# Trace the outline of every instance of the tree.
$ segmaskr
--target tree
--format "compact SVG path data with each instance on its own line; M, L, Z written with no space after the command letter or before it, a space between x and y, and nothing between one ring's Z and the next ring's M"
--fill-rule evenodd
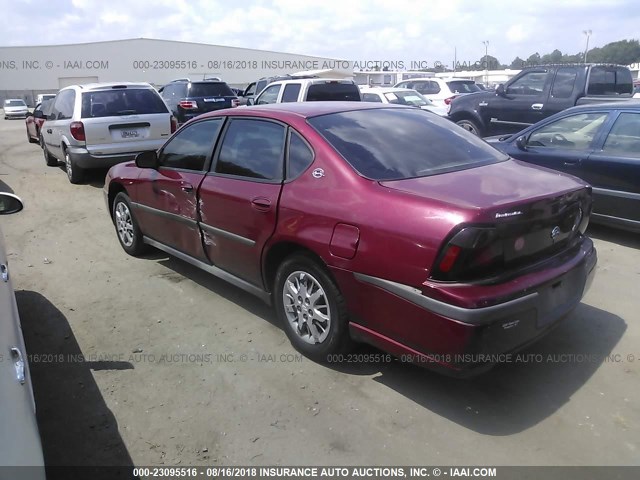
M535 54L530 55L526 61L527 64L532 65L536 65L541 63L541 57L538 52L534 53Z
M517 55L514 60L511 63L509 67L509 68L514 69L522 69L525 63L525 61L519 57Z
M543 55L541 58L541 62L544 64L553 64L560 63L562 60L563 56L561 51L557 49L555 49L552 53Z
M587 56L587 61L592 62L602 62L627 65L640 61L640 42L637 40L620 40L622 41L613 42L606 45L601 48L595 48L588 51Z

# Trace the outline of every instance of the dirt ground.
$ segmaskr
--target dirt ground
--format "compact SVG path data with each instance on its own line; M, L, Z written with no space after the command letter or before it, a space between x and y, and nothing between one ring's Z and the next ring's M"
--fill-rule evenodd
M0 121L0 188L17 193L25 201L25 211L0 219L11 264L11 271L29 354L45 458L48 465L417 465L640 465L640 324L640 236L599 227L589 229L599 251L599 266L592 289L569 319L541 341L524 352L530 360L510 363L472 380L454 380L398 362L322 366L296 354L269 308L248 294L159 251L139 260L126 255L119 245L101 193L105 171L94 173L86 185L72 186L61 168L46 167L39 145L27 144L23 120ZM376 353L365 346L360 352Z

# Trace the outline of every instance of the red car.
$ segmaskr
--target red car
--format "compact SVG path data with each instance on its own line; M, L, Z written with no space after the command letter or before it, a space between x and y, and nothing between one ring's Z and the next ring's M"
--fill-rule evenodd
M481 371L495 363L498 354L515 351L546 333L579 303L594 274L597 256L592 241L584 235L591 210L591 188L579 179L510 159L473 135L434 114L410 107L354 102L307 102L229 109L199 116L179 129L158 152L143 152L134 162L113 166L107 175L104 193L121 245L128 254L139 255L149 244L218 276L272 303L292 344L313 359L336 361L354 340L370 343L400 358L457 374Z
M27 139L29 143L41 143L40 138L40 131L45 120L45 116L50 108L53 99L49 100L46 100L36 105L33 113L27 113L27 116L25 120Z

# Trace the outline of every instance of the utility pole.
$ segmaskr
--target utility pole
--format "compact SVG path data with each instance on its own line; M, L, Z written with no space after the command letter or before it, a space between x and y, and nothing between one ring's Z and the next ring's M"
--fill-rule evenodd
M588 29L590 30L584 30L583 33L586 37L586 46L584 56L584 63L587 63L587 58L589 43L589 39L592 33L592 30Z
M485 69L485 86L489 85L488 84L488 49L489 41L482 41L482 42L485 46L485 55L484 59Z

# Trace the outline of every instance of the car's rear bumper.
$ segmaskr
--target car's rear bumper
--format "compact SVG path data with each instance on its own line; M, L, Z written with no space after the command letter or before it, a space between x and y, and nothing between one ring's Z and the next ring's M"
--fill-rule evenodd
M86 148L78 147L70 147L68 150L72 160L77 166L84 169L107 168L120 163L131 161L135 161L136 156L144 150L131 152L107 154L103 155L100 155L89 152ZM152 150L162 145L154 145L154 147L146 150Z
M354 338L374 345L397 356L403 360L432 368L442 369L453 375L466 375L483 371L507 359L504 354L517 351L538 339L555 326L577 306L593 280L598 256L591 240L585 239L579 249L564 265L564 271L531 288L527 287L512 299L483 308L464 308L427 297L420 290L383 279L355 274L359 287L370 300L370 308L363 312L362 322L356 320L349 325Z

